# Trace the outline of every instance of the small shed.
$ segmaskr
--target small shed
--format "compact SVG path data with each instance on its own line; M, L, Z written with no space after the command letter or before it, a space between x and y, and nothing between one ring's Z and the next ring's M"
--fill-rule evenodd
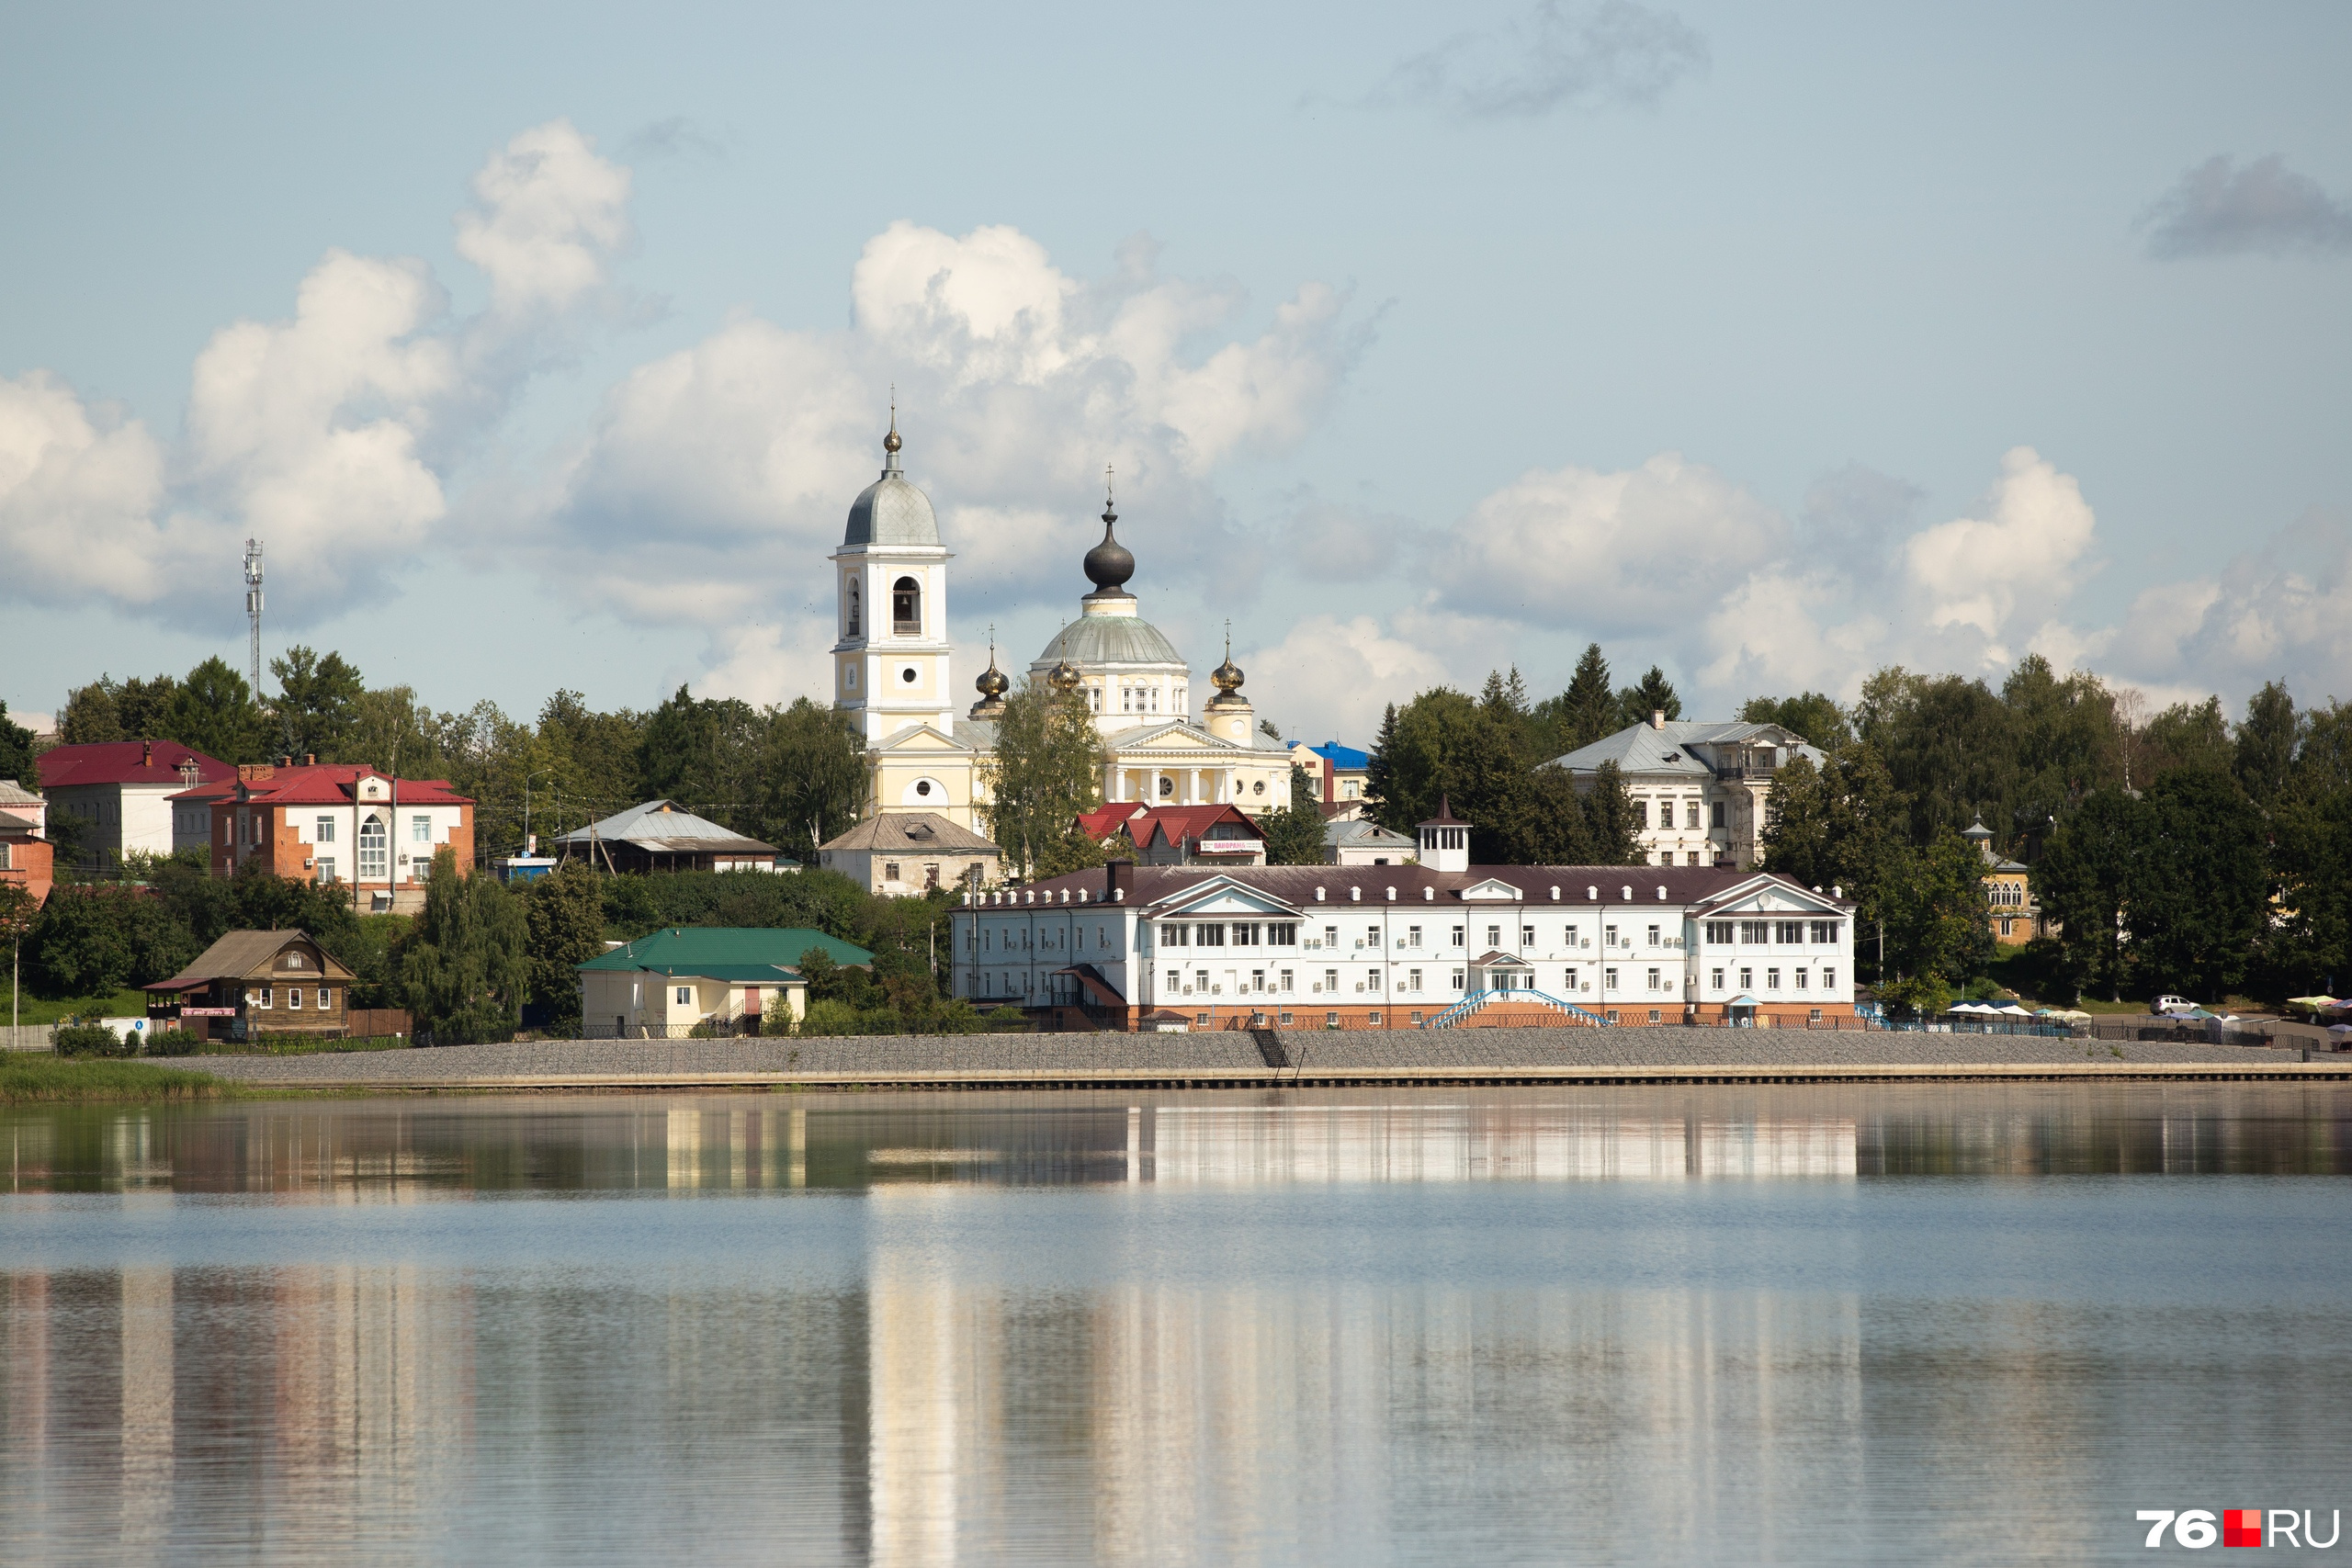
M208 1040L245 1040L274 1033L344 1035L348 1032L348 991L354 974L300 930L232 931L225 934L180 974L145 987L150 1030L176 1026Z

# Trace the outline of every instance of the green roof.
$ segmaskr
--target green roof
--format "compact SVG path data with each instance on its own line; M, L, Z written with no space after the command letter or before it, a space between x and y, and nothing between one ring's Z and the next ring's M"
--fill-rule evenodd
M582 970L617 971L656 971L671 975L729 980L771 979L778 969L792 969L797 979L799 956L812 947L822 949L841 965L870 964L874 955L870 951L811 929L685 927L663 928L576 966Z

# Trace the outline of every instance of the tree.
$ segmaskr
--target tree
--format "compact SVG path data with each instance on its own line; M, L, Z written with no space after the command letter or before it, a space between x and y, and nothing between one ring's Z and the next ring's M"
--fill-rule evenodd
M1852 743L1852 729L1844 712L1831 696L1816 692L1807 692L1783 700L1759 696L1749 699L1737 714L1741 722L1777 725L1825 752L1836 751Z
M527 923L522 899L493 877L459 875L451 850L437 851L427 882L425 905L404 957L406 990L417 1030L444 1044L510 1040L520 1021L520 1007L530 985Z
M2142 736L2143 749L2150 761L2149 781L2142 781L2142 787L2168 772L2180 769L2199 769L2228 773L2236 759L2218 697L2209 697L2203 704L2175 704L2150 720Z
M1617 696L1618 721L1613 728L1649 724L1653 713L1662 713L1667 720L1679 720L1683 709L1679 695L1659 667L1653 665L1645 674L1638 684L1625 688Z
M849 715L803 697L772 715L763 768L766 777L763 825L778 844L792 846L801 858L813 860L813 851L855 824L865 807L869 784L862 739Z
M763 792L758 780L768 733L756 709L738 699L694 699L684 684L647 718L639 759L647 796L675 799L740 829L737 817L756 818Z
M1984 886L1982 858L1973 846L1954 832L1945 832L1921 852L1905 855L1880 892L1886 917L1887 966L1894 971L1895 980L1880 979L1892 998L1928 1011L1927 1004L1984 974L1996 953Z
M1477 702L1445 687L1425 692L1383 724L1383 745L1374 761L1382 784L1374 816L1385 826L1409 836L1444 803L1471 825L1471 858L1479 863L1629 863L1636 859L1631 806L1613 767L1582 784L1562 770L1532 766L1526 730L1508 701L1508 687L1497 681L1502 700Z
M259 761L266 752L268 729L266 716L256 705L245 679L218 656L209 658L190 671L172 700L167 724L169 738L220 761L234 763Z
M2248 701L2245 721L2239 726L2234 743L2233 770L2241 789L2257 805L2267 806L2285 794L2292 777L2301 728L2293 703L2283 682L2271 682Z
M270 662L280 694L272 705L279 739L287 755L315 754L324 761L338 761L357 721L359 701L366 690L360 672L334 650L322 658L306 646L296 646Z
M1294 764L1291 770L1291 804L1283 811L1267 814L1258 821L1266 837L1268 863L1281 865L1320 864L1323 855L1325 822L1313 796L1311 783L1304 768Z
M1590 643L1580 658L1565 692L1536 705L1532 717L1548 729L1555 750L1548 754L1557 756L1592 743L1619 728L1617 700L1612 691L1611 669L1598 642Z
M2267 916L2270 882L2261 815L2225 772L2208 766L2190 766L2160 775L2146 795L2144 849L2132 861L2125 889L2132 962L2145 986L2220 1001L2245 976Z
M1025 676L1020 689L1009 696L997 724L996 746L980 761L978 772L987 799L977 807L993 840L1022 875L1055 874L1045 867L1100 856L1100 847L1075 828L1075 818L1099 805L1102 748L1084 697L1079 691L1058 692L1041 680Z
M160 902L122 888L65 889L54 889L28 933L24 947L32 990L51 998L107 996L122 989L168 977L198 955L201 947Z
M559 689L542 706L537 734L546 754L550 776L537 784L547 792L548 816L540 818L537 796L532 802L536 831L551 838L648 798L641 781L640 759L646 716L628 709L606 713L588 709L580 692Z
M1907 852L1903 806L1883 764L1869 746L1851 744L1830 754L1817 770L1808 758L1800 757L1779 771L1768 801L1762 840L1765 868L1812 887L1840 888L1856 903L1858 925L1875 926L1888 915L1884 894L1900 874Z
M578 965L603 953L605 929L603 891L597 878L582 861L569 861L528 886L525 897L527 933L528 1001L546 1010L550 1020L577 1020L581 1010Z
M1382 723L1368 754L1364 788L1366 799L1375 805L1374 817L1381 818L1376 804L1385 800L1394 793L1395 782L1391 760L1396 754L1397 744L1397 712L1395 703L1389 703L1385 707Z
M2001 688L2000 699L2009 719L2014 773L1998 790L2002 817L1990 824L2002 840L2013 835L2034 844L2093 789L2120 781L2122 759L2114 698L2095 676L2078 672L2060 678L2044 657L2034 653L2021 660Z
M2078 989L2120 1000L2129 982L2121 934L2131 891L2137 879L2135 864L2151 829L2143 803L2119 785L2093 792L2054 829L2030 879L2047 919L2058 924L2061 957L2069 976Z
M16 781L28 789L37 787L38 780L34 749L35 737L33 731L9 719L6 701L0 699L0 779Z
M0 938L6 938L11 948L11 1029L19 1026L21 983L21 949L38 917L40 906L22 884L0 882ZM5 707L0 707L0 716L5 716Z
M144 681L136 677L119 682L103 673L96 682L71 690L58 721L61 743L83 744L153 739L184 739L173 730L172 710L181 683L164 673Z

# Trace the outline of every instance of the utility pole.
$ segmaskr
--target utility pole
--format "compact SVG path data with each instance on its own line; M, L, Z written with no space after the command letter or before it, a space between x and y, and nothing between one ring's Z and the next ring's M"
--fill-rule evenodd
M262 685L262 654L261 627L264 601L263 543L257 539L248 538L243 562L246 591L246 606L249 621L249 661L252 695L256 702L260 701Z

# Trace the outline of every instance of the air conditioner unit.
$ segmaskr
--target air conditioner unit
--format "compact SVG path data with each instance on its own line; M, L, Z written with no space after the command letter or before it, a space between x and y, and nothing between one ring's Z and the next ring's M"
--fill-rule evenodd
M314 869L315 861L310 858L306 858L303 862L303 869L308 870Z
M1189 986L1182 987L1182 994L1188 996L1193 994L1194 987Z
M1317 994L1321 993L1323 987L1320 981L1312 983L1310 987L1311 993Z

